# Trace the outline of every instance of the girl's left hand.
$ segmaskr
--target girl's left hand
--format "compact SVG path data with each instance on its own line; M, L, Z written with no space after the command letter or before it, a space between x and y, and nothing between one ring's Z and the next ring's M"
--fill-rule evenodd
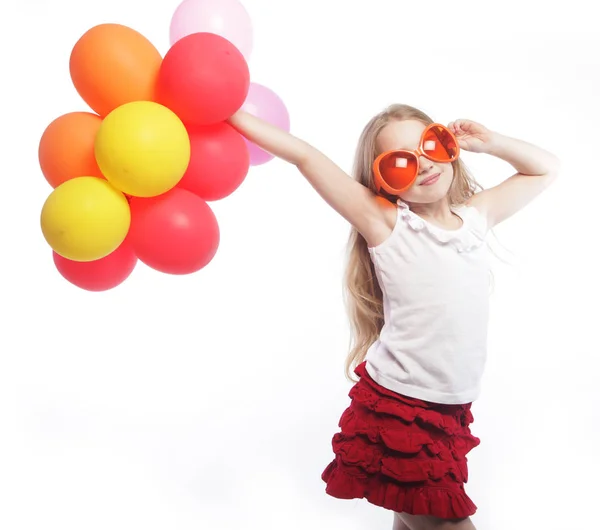
M474 121L461 119L453 121L447 126L455 136L461 149L472 152L485 153L489 152L493 144L497 134L488 129L484 126Z

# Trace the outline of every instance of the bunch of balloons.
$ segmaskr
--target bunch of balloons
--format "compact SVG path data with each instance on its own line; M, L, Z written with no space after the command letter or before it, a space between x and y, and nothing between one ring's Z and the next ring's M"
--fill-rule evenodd
M253 42L252 24L244 7L236 0L183 0L172 17L170 29L171 47L163 58L150 41L133 29L116 23L94 26L77 41L70 56L70 76L77 91L93 112L70 112L55 119L42 134L38 153L41 170L53 190L41 208L41 230L53 253L54 264L62 276L76 286L93 292L115 288L129 277L139 260L159 272L170 274L190 274L203 268L215 257L220 241L219 223L208 203L230 196L243 182L251 166L266 163L274 157L246 139L226 122L240 108L289 131L289 115L281 98L267 87L251 81L248 62Z

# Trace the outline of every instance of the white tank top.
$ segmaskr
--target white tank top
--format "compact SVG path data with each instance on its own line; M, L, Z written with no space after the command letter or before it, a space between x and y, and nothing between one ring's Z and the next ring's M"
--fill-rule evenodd
M490 283L489 250L485 242L488 227L484 216L474 207L463 205L451 208L464 222L458 230L445 230L426 221L414 213L403 200L398 200L398 218L391 234L382 244L368 249L383 293L384 324L378 340L370 346L366 356L366 370L378 384L397 393L432 402L448 404L460 404L472 402L478 397L487 354L487 330L489 307Z

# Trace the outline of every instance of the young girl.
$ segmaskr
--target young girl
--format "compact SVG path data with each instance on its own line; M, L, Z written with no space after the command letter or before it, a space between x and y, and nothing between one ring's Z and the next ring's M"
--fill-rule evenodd
M485 364L490 270L486 236L490 229L528 204L557 178L559 163L554 155L523 141L502 135L470 120L456 120L446 127L434 123L425 113L406 105L393 105L371 119L361 135L355 157L354 180L315 147L241 110L228 120L242 135L272 154L295 165L323 199L351 224L346 281L355 340L346 365L347 376L353 371L360 378L350 391L351 404L339 420L341 431L332 438L335 457L323 473L327 493L341 499L362 498L394 512L394 530L475 529L469 517L478 509L464 491L468 476L466 454L481 441L471 434L471 403L478 397ZM459 158L459 149L497 156L514 166L516 173L495 187L482 191Z

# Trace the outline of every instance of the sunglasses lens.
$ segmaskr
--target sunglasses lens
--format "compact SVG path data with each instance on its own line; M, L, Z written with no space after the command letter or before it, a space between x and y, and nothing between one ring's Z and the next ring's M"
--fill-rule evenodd
M458 147L450 131L444 127L440 126L434 126L428 130L423 140L423 151L427 154L425 155L435 161L444 162L449 162L455 160L458 154Z
M413 154L402 152L390 152L379 161L379 173L386 184L394 190L402 190L411 185L415 178L417 173L417 160Z

